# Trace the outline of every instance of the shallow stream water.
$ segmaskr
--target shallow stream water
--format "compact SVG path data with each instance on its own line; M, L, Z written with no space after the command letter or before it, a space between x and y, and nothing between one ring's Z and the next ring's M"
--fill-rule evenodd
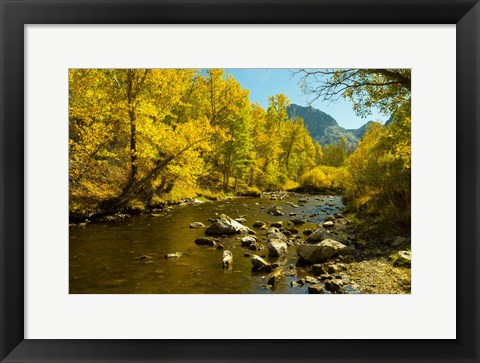
M301 226L294 226L300 230L299 236L304 240L303 230L307 228L313 229L326 218L344 207L339 196L316 196L298 195L280 200L270 200L270 198L237 198L215 202L210 202L175 207L166 212L151 215L133 216L125 221L92 223L83 227L75 226L70 227L69 263L70 275L70 294L181 294L204 293L222 294L257 293L261 294L276 293L307 293L307 286L290 287L290 282L306 273L299 268L297 277L284 277L272 288L266 288L267 274L252 273L250 258L243 256L245 252L268 256L268 248L255 252L241 246L238 235L221 239L222 244L233 253L233 268L225 270L222 266L223 251L208 246L198 246L193 242L196 238L204 236L205 228L195 229L189 228L190 223L199 221L208 226L208 219L222 213L234 218L244 216L247 222L242 223L256 231L260 242L267 243L261 240L266 231L253 228L252 224L257 220L269 223L282 220L285 228L294 227L286 224L293 218L289 213L297 213L297 217L306 217L308 222ZM288 257L280 262L286 270L298 260L294 245L288 248ZM274 205L280 206L285 213L284 217L267 214L267 209ZM183 252L182 258L168 259L164 255L173 252ZM297 204L302 198L309 201L302 206L294 207L286 202ZM150 257L141 259L143 255Z

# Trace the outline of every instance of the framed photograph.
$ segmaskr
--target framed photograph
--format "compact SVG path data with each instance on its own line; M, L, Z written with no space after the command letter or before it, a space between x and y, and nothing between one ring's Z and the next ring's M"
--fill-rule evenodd
M479 149L480 4L476 1L219 2L119 1L1 1L2 16L1 65L1 281L1 362L70 361L384 361L479 362L478 267Z

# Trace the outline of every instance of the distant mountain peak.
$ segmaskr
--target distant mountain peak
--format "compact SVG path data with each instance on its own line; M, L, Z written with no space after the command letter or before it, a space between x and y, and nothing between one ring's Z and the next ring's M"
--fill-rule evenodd
M359 140L362 138L367 130L368 126L372 124L378 123L378 122L370 120L359 128L357 129L348 129L348 131L352 132L357 138Z
M348 148L353 149L357 146L358 142L365 133L368 123L358 129L352 130L348 130L340 126L334 118L328 114L311 106L301 106L294 104L292 104L288 107L287 112L290 118L297 116L303 119L304 123L313 139L322 145L331 144L337 144L342 139L344 139Z

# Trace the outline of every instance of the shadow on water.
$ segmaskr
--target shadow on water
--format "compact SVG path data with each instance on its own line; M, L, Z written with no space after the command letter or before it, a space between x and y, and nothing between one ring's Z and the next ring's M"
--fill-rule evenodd
M228 294L251 293L261 294L276 293L307 293L306 287L291 287L289 282L299 278L285 276L272 288L265 288L267 274L252 274L250 258L244 256L245 252L252 252L241 246L237 236L222 239L222 244L233 253L234 262L232 268L224 270L222 266L222 257L223 251L210 247L195 245L194 239L204 236L205 228L197 229L189 228L190 223L198 221L208 225L207 219L215 217L215 213L224 213L233 218L244 216L248 220L244 224L250 227L258 220L270 223L276 221L284 221L284 226L292 217L288 213L296 213L300 217L306 216L308 222L298 228L303 239L302 231L307 228L313 228L328 216L344 207L340 197L316 196L303 196L273 201L263 198L240 198L175 208L163 215L157 216L149 215L135 216L125 221L91 224L84 227L70 227L69 267L70 271L70 293L85 293L102 294L106 293L149 294L158 294L223 293ZM283 264L285 268L296 263L297 258L294 245L292 246ZM267 208L273 205L278 205L286 212L285 216L277 217L266 213ZM174 252L183 252L180 258L166 259L165 255ZM298 199L309 199L305 205L296 208L290 204L298 204ZM254 253L265 257L269 254L267 248ZM255 229L261 243L265 231Z

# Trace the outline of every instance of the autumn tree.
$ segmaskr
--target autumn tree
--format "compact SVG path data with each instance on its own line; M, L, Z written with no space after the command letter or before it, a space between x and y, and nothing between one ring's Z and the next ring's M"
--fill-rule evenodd
M295 72L301 76L300 84L303 92L312 96L311 102L321 99L330 102L334 102L342 98L348 99L352 101L354 111L360 116L364 117L371 114L372 108L376 108L382 113L386 115L391 115L405 104L410 102L411 90L411 69L301 69Z
M374 124L370 125L368 130L355 152L347 160L347 166L351 176L351 180L347 192L347 196L351 201L351 205L358 209L362 209L370 213L380 214L391 222L409 224L411 189L411 148L410 144L411 134L411 123L409 114L402 112L397 112L393 123L389 126Z
M301 82L304 92L311 95L314 100L335 101L341 98L349 99L353 105L353 110L361 117L371 114L372 108L376 108L382 113L393 118L389 126L374 124L369 126L366 133L356 149L345 161L348 174L344 177L347 188L347 199L350 207L370 213L382 215L387 224L401 222L409 229L410 213L410 198L411 182L410 177L411 143L411 69L327 69L315 70L303 69L298 71L301 76ZM343 158L331 157L341 153L328 146L323 146L323 162L337 166Z
M342 166L344 163L348 153L347 150L346 142L343 137L337 144L328 144L324 146L322 150L323 154L320 162L324 165L338 167Z
M103 194L97 209L100 213L124 209L132 199L138 199L143 203L148 203L156 186L165 175L176 175L175 165L180 164L184 172L189 169L187 164L195 161L199 149L207 146L207 142L215 131L205 119L185 119L176 111L191 88L194 70L157 69L155 70L127 69L124 70L70 70L70 100L71 152L79 157L82 163L73 162L72 169L77 169L76 165L86 165L94 163L98 168L89 172L89 184L98 188L103 177L107 180L107 192ZM100 177L98 173L102 164L91 155L104 155L111 151L110 160L104 163L107 170L112 165L121 170L115 177L109 177L110 172ZM97 148L96 153L91 152L77 153L85 145L89 145L88 150ZM93 122L98 131L84 132ZM78 171L72 170L71 176L78 176ZM107 133L106 141L98 141L103 139ZM188 160L184 157L190 152ZM200 127L203 133L197 132ZM71 180L72 184L79 181ZM116 129L117 133L110 133Z
M235 188L239 178L246 178L249 166L253 161L253 129L250 111L249 91L241 87L231 74L225 74L222 69L208 69L202 79L204 87L204 107L205 113L211 124L223 130L223 137L218 137L214 140L208 162L212 167L222 175L222 189L228 192L230 185L230 176L235 178Z
M289 178L295 180L302 174L315 166L315 159L318 149L304 124L303 120L299 117L295 117L292 119L288 119L284 125L284 134L282 142L282 147L283 153L281 156L282 163Z

